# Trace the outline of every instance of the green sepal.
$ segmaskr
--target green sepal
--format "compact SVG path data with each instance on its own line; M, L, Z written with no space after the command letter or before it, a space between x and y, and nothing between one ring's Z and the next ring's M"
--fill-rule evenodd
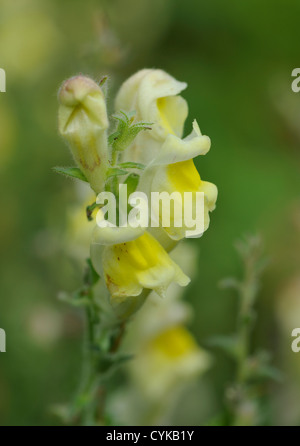
M120 110L119 115L113 115L113 118L117 120L118 124L116 131L111 134L108 138L108 142L112 147L113 151L118 151L116 152L124 151L133 141L140 131L145 130L151 130L150 126L153 123L139 122L133 124L134 118L134 114L127 115L125 112L121 111Z
M135 192L139 182L139 175L135 174L136 173L132 173L128 175L124 183L125 184L127 185L127 192L129 196L133 193Z

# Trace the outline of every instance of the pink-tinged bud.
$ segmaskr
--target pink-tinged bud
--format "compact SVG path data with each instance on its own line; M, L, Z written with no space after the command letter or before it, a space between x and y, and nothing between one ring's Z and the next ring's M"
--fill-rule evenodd
M64 82L59 91L58 95L59 105L58 122L60 134L68 141L72 154L76 163L88 180L93 190L98 193L104 189L108 160L107 137L106 131L109 124L107 115L105 99L101 88L91 78L80 75L71 78Z

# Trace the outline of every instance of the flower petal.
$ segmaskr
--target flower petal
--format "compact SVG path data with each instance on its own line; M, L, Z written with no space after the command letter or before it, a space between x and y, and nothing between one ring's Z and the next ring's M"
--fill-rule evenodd
M164 206L162 210L160 206L158 210L152 204L152 194L151 199L151 212L159 223L159 224L171 239L175 240L179 240L186 237L186 232L194 229L188 228L184 223L184 211L183 204L185 200L185 192L192 192L192 198L190 215L195 215L196 197L196 192L204 192L204 214L198 217L203 218L203 230L205 231L209 225L209 212L214 210L217 197L217 187L213 184L208 182L202 181L192 159L167 165L155 166L145 172L145 175L140 184L141 189L150 197L150 192L166 193L167 192L174 202L173 208ZM165 221L168 221L169 225L163 224L163 215L165 215ZM175 192L180 193L171 196Z
M177 95L188 86L186 83L178 81L162 70L146 69L137 73L126 81L121 87L117 96L115 104L116 110L123 110L127 112L136 111L136 119L139 120L153 123L153 127L149 138L163 141L170 133L182 137L184 123L188 113L188 109L186 101L181 97ZM139 135L139 141L142 141L144 135Z
M210 138L208 136L202 135L196 120L194 120L193 125L193 130L189 136L183 139L181 139L171 134L167 137L156 157L150 164L149 167L157 165L167 164L171 164L191 159L199 155L205 155L209 151L211 144Z

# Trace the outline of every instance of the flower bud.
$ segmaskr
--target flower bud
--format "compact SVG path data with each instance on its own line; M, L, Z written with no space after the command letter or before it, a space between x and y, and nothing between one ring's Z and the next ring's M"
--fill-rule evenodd
M59 132L68 142L73 156L76 163L86 177L94 191L98 193L104 189L108 161L107 140L106 130L109 124L107 114L105 100L102 90L93 80L84 76L80 75L66 80L59 91L58 97L59 103L59 112L58 116Z

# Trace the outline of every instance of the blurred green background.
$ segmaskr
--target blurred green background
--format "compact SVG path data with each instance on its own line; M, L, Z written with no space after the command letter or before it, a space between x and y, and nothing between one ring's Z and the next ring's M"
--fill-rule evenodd
M194 306L195 314L191 329L202 346L211 335L231 333L236 325L236 299L232 292L221 290L218 285L223 277L241 274L241 268L234 247L235 241L245 234L259 232L263 237L269 264L264 276L258 306L258 317L253 343L271 352L274 363L283 373L283 382L269 386L265 424L300 424L300 356L291 351L291 329L300 325L300 208L299 185L300 159L300 96L291 90L291 70L299 65L299 25L300 3L296 0L264 2L256 0L234 1L152 0L51 0L0 0L0 67L7 71L7 93L0 93L0 166L2 183L0 231L1 246L0 325L7 333L7 352L0 355L0 425L56 424L56 420L49 415L48 409L52 404L67 401L76 387L81 363L82 313L71 309L56 298L60 289L72 290L80 284L83 263L74 262L63 240L68 229L67 208L78 202L73 183L55 175L50 168L57 165L70 165L70 154L57 132L57 89L65 78L80 72L99 80L105 74L110 76L108 97L111 106L115 91L128 76L145 67L161 68L189 85L183 94L189 105L188 130L195 116L203 132L211 137L212 148L209 154L196 162L202 178L214 182L220 188L217 208L211 219L211 226L203 238L191 241L199 248L197 276L186 291L186 299ZM176 424L206 424L221 411L224 400L224 390L232 375L232 362L219 352L214 350L215 360L211 371L201 379L202 410L193 411L188 394L172 420Z

